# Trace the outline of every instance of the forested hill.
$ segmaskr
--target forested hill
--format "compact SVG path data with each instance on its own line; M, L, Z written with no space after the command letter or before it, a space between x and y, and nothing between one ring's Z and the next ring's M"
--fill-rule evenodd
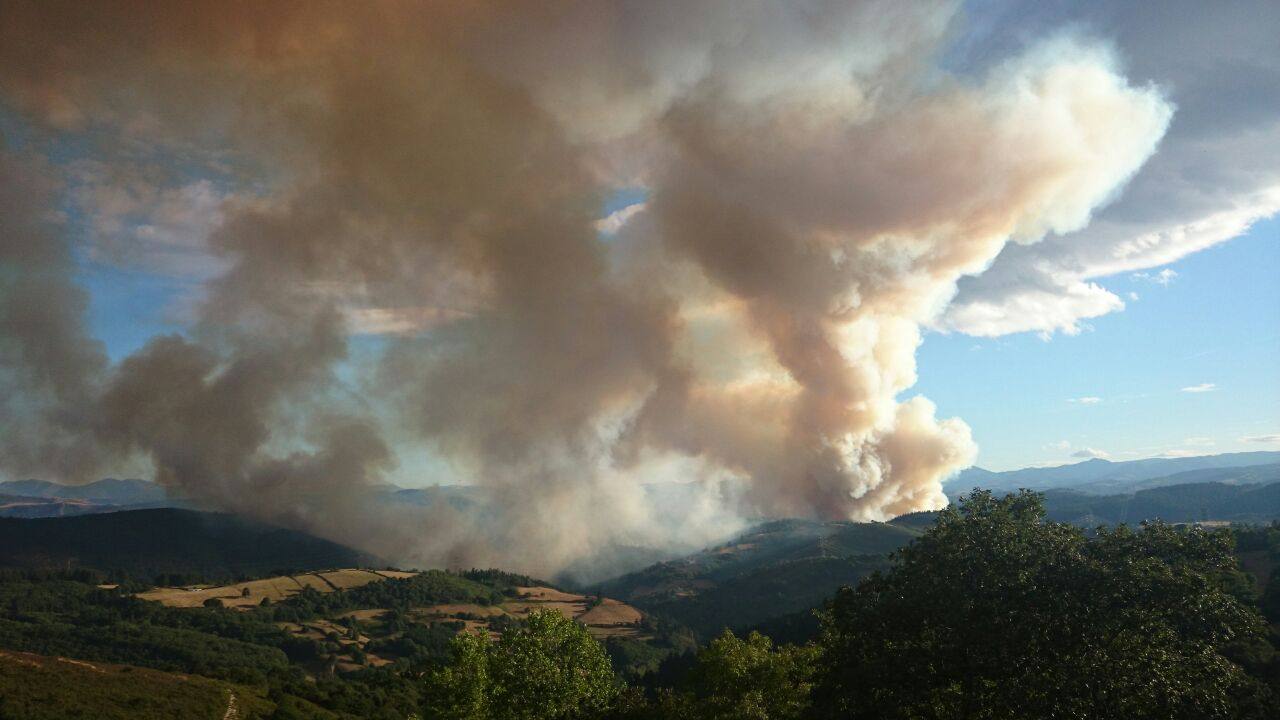
M1213 521L1241 523L1267 523L1280 518L1280 482L1234 485L1212 482L1182 484L1139 491L1132 494L1094 495L1068 490L1050 490L1045 493L1044 503L1049 518L1087 527L1105 524L1137 524L1144 521L1157 520L1173 523Z
M22 519L0 518L0 567L55 568L88 568L145 578L161 574L198 575L211 580L260 575L277 571L299 571L343 567L383 565L378 559L339 544L297 531L262 524L227 514L165 508L61 518Z
M819 606L841 585L853 585L870 572L887 567L887 555L917 538L923 530L908 523L868 523L779 520L761 524L731 541L681 559L660 563L601 584L599 591L688 626L705 640L726 627L744 628Z

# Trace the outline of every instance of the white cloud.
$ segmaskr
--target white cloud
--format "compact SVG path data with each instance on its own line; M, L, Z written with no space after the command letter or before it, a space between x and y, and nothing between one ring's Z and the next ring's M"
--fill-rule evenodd
M451 308L422 306L418 307L385 308L379 307L348 307L344 309L350 332L357 335L412 335L469 316L468 312Z
M1159 149L1118 196L1082 230L1052 235L1039 244L1007 246L985 271L960 281L957 294L937 325L982 337L1024 331L1077 333L1078 322L1124 309L1120 299L1097 284L1098 279L1138 272L1147 281L1165 286L1177 276L1173 270L1152 271L1190 254L1245 234L1254 223L1280 213L1280 127L1273 108L1280 106L1280 85L1274 81L1280 62L1280 13L1274 12L1274 0L1246 0L1224 13L1218 5L1175 0L1159 4L1136 3L1110 9L1104 22L1136 75L1170 91L1178 111ZM1068 24L1101 26L1086 4L1038 13L1032 22L1053 26ZM1021 14L1008 20L1013 25L1028 20ZM1225 81L1223 67L1233 68Z
M1216 383L1200 383L1202 384L1184 387L1179 391L1186 393L1203 393L1212 391L1216 389Z
M1071 443L1067 440L1064 439L1055 443L1051 443L1044 446L1044 449L1049 450L1056 450L1065 451L1071 449Z
M1168 287L1167 286L1178 276L1177 272L1169 268L1166 268L1155 274L1144 272L1133 273L1131 277L1135 280L1141 280Z
M1102 402L1102 398L1094 396L1086 396L1084 397L1068 399L1068 402L1073 403L1088 405L1098 404Z
M1067 335L1078 335L1084 328L1080 321L1108 314L1124 308L1124 302L1116 295L1099 285L1075 279L1063 278L1046 278L1041 282L1020 287L993 302L976 300L954 304L939 323L940 327L957 330L973 336L992 337L1026 331L1039 331L1047 335L1057 331Z
M1132 301L1139 301L1139 293L1131 291L1128 294L1129 299Z
M1181 443L1185 445L1196 446L1212 446L1216 444L1214 440L1209 437L1198 436L1186 438Z
M1245 436L1240 438L1240 442L1262 444L1275 444L1280 443L1280 433L1268 434L1252 436Z
M1111 456L1110 454L1102 450L1086 447L1074 452L1071 456L1075 458L1092 459L1105 459Z
M607 235L616 234L633 217L646 209L648 203L641 201L621 208L596 222L595 227L601 233Z

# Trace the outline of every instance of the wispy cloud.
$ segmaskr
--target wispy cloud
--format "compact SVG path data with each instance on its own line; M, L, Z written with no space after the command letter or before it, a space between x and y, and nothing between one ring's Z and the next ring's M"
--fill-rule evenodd
M1086 396L1084 397L1067 399L1067 402L1088 405L1098 404L1102 402L1102 398L1095 396Z
M1092 459L1105 459L1111 456L1105 451L1093 448L1085 447L1071 454L1071 456L1075 458Z
M1181 388L1180 392L1191 393L1203 393L1212 391L1216 389L1216 383L1202 383L1197 385L1189 386Z
M412 335L455 320L469 316L469 312L452 308L425 306L395 308L365 307L344 308L350 331L358 335Z
M1142 280L1157 284L1164 286L1169 286L1178 275L1177 271L1167 268L1155 273L1138 272L1132 275L1133 280Z
M1250 436L1245 436L1240 438L1241 442L1249 443L1268 444L1280 443L1280 433L1269 434Z
M638 202L617 210L596 222L595 226L598 231L606 235L616 234L632 217L646 209L647 202Z
M1216 444L1214 440L1209 437L1198 436L1186 438L1181 443L1185 445L1196 446L1212 446Z

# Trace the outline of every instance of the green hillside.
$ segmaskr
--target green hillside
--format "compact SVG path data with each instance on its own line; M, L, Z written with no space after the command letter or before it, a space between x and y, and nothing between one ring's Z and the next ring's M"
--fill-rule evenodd
M741 628L817 607L841 585L852 585L871 572L886 566L888 554L917 538L922 531L911 524L830 522L800 520L781 520L764 523L729 542L681 559L660 563L602 584L602 592L689 627L704 639L726 627Z
M219 720L229 717L245 720L270 717L276 705L266 700L258 690L196 676L175 674L128 666L113 665L0 650L0 720L64 720L68 718L92 718L96 720L171 720L177 718Z

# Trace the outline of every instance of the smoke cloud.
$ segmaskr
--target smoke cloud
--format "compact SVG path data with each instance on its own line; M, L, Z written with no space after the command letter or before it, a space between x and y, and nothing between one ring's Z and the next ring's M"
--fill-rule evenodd
M950 77L935 60L957 16L951 3L621 3L99 4L9 2L0 11L0 108L33 127L46 153L64 137L88 138L100 163L196 164L229 185L204 248L225 270L204 284L183 333L160 337L113 365L86 332L71 236L48 219L56 193L23 191L58 168L23 163L11 149L0 167L4 428L0 471L82 480L123 461L147 460L159 482L210 504L335 537L405 563L501 565L550 574L613 547L697 545L760 515L875 520L946 504L940 482L973 461L977 449L961 419L939 419L927 398L909 396L922 327L939 318L961 277L981 272L1007 246L1082 228L1154 151L1173 111L1156 90L1127 83L1107 49L1084 40L1054 37L977 78ZM438 502L421 511L384 507L367 498L413 448L423 448L478 494L481 512ZM645 187L646 202L600 235L603 202L624 187ZM656 501L653 481L692 480L676 503Z
M57 186L47 165L34 158L22 157L0 143L0 459L0 467L16 475L51 472L61 477L80 477L96 468L104 458L93 439L94 417L83 401L92 396L108 364L102 345L89 337L84 319L88 294L75 284L71 243L59 232L50 199Z

